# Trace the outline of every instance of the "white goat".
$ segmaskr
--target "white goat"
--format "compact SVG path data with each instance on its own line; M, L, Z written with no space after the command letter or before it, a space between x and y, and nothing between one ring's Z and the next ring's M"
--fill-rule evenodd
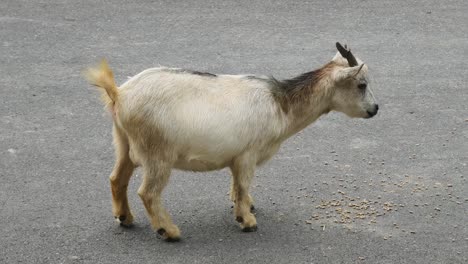
M368 68L347 49L337 43L338 52L331 62L317 70L306 73L292 79L280 81L272 78L249 75L217 75L174 68L156 68L148 69L131 78L118 88L115 84L112 72L105 61L97 68L88 70L85 74L91 83L101 88L103 99L113 117L113 129L116 152L116 163L110 178L113 200L113 213L123 226L131 225L133 220L127 198L127 185L134 169L141 165L144 171L144 178L138 192L145 206L153 227L167 240L179 240L180 231L161 204L161 194L168 181L172 169L195 171L209 171L229 167L232 172L231 199L235 203L234 214L243 231L255 231L257 227L256 217L251 212L253 201L248 191L256 166L270 159L278 150L283 141L306 127L322 115L334 110L342 112L351 117L369 118L377 113L378 107L367 84Z

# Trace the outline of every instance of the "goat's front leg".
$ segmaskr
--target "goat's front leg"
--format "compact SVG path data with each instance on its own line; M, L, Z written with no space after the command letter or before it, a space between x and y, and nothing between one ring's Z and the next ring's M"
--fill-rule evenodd
M235 186L234 183L234 175L231 179L231 183L229 195L230 197L230 199L235 205L236 201L236 195L237 191ZM248 198L250 206L250 210L253 211L255 210L254 203L254 201L251 195L249 194L248 193Z
M150 218L152 226L159 234L169 241L176 241L180 239L180 230L172 221L170 216L161 204L161 194L169 179L171 171L171 164L169 163L157 160L158 161L153 161L147 162L143 165L144 169L144 179L138 191L138 193L142 200Z
M251 232L257 230L257 224L255 216L251 212L252 200L249 194L249 190L252 179L253 178L256 165L256 159L251 155L245 154L241 156L236 158L235 158L230 168L231 168L233 178L231 191L235 200L234 211L235 216L241 227L244 232Z

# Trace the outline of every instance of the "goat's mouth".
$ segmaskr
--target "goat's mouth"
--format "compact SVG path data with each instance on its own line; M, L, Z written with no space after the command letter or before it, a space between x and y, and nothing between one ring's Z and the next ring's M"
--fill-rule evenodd
M377 113L377 111L367 111L367 117L364 118L368 119L374 117Z
M368 111L367 112L367 116L363 118L368 119L369 119L373 117L374 116L376 115Z

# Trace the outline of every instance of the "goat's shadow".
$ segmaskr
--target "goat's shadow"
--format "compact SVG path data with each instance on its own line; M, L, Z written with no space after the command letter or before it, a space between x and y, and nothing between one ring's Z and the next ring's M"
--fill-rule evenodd
M121 226L117 223L111 224L106 228L100 231L112 233L110 234L98 234L98 236L107 237L112 236L112 243L123 244L130 247L137 245L149 248L153 250L156 247L164 248L169 247L177 248L190 246L191 247L207 247L214 246L219 247L223 243L228 247L233 244L252 245L258 245L258 243L276 240L289 241L294 241L297 237L297 233L288 230L295 227L294 223L297 222L293 215L282 214L273 208L267 208L257 207L253 212L256 216L258 223L258 230L255 232L243 232L234 218L231 207L228 206L222 210L213 209L203 215L199 214L195 215L189 213L185 214L179 214L174 217L175 222L181 230L182 236L181 241L168 243L152 229L147 217L138 212L135 223L130 227L125 227ZM281 214L281 220L277 219L279 214Z

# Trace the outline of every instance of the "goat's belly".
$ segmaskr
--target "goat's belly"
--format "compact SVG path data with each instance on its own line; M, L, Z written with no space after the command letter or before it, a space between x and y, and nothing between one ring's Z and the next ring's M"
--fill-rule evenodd
M191 131L191 138L179 138L172 141L178 143L174 145L177 150L177 159L174 165L174 168L182 170L193 171L208 171L219 170L228 166L235 157L240 154L245 147L246 143L239 140L228 138L223 139L221 135L206 134L196 133L200 131Z
M228 162L221 160L213 160L191 159L189 160L185 158L181 158L174 163L174 168L181 170L190 171L196 171L200 172L207 171L219 170L224 168L228 166Z

